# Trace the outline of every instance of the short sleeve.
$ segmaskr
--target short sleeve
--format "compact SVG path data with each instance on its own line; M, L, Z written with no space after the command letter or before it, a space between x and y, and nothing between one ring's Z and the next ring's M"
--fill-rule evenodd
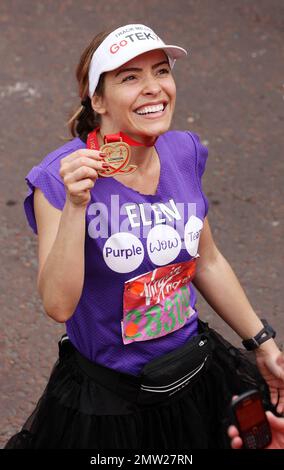
M28 191L24 200L24 209L28 222L35 234L37 234L37 228L34 210L34 192L35 188L39 188L43 193L48 201L57 209L62 210L65 204L66 196L64 184L46 169L44 169L39 165L32 168L25 179L28 186Z
M205 171L206 164L208 156L208 151L207 147L202 144L200 140L199 135L192 132L188 132L194 142L196 154L196 174L200 190L204 201L205 209L205 216L207 215L209 206L209 203L207 198L203 191L202 186L202 177Z

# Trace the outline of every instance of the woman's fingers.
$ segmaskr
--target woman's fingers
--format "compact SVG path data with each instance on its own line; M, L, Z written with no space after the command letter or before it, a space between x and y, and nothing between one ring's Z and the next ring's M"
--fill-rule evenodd
M270 395L271 403L274 405L276 405L278 401L278 389L275 387L269 386L270 391Z
M61 162L70 162L77 159L81 157L87 157L98 160L102 160L104 158L104 154L98 150L84 149L80 149L70 154L62 159Z
M239 434L238 430L235 425L230 425L228 429L228 434L230 438L235 438L233 437L239 436Z
M106 164L103 159L100 160L87 157L79 157L75 159L68 162L62 162L60 170L60 175L63 179L66 174L69 174L82 167L87 167L96 169L100 169L104 167L101 166Z
M272 430L278 431L284 434L284 417L280 418L275 416L271 411L266 411L266 415Z
M234 425L230 425L227 432L228 432L228 435L231 439L231 447L234 449L238 449L242 447L243 443L242 444L242 439L240 438L238 429Z
M234 449L238 449L242 448L243 444L243 443L240 437L236 437L232 439L231 443L231 447Z
M79 149L61 160L60 163L60 169L59 173L63 181L67 195L68 200L77 207L81 206L85 208L91 199L90 190L93 188L98 177L98 171L107 167L102 154L98 151L87 149Z
M278 413L281 414L284 412L284 389L282 388L281 390L280 388L278 392L279 396L278 402L277 409L276 407Z
M80 166L76 169L72 169L74 170L69 172L63 177L64 183L66 185L87 178L95 179L98 178L98 171L102 169L103 169L105 164L101 162L96 162L94 166L90 167L91 166Z
M95 184L95 183L92 179L86 178L88 179L81 180L74 183L69 184L68 187L68 192L70 196L76 198L80 198L82 191L84 194L84 192L93 188Z

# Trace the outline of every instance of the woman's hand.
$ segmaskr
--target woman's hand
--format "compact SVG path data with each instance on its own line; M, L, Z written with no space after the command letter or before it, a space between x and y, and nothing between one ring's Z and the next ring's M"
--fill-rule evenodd
M267 410L266 415L270 425L272 434L272 440L270 444L265 449L284 449L284 418L277 417L269 411ZM243 443L242 439L240 438L238 429L232 425L228 429L228 434L231 439L231 447L235 449L239 449L242 447Z
M65 186L67 198L74 207L85 207L89 202L91 198L90 191L94 186L99 175L97 171L106 168L103 158L103 154L96 150L84 149L79 149L61 160L60 165L60 175L63 180Z
M264 343L258 348L255 350L257 366L262 375L269 387L271 400L272 404L276 406L277 404L277 413L284 413L284 354L280 352L275 342L271 339Z

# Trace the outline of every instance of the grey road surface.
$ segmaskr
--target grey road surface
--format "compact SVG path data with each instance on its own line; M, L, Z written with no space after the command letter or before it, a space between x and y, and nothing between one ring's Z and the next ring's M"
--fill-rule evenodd
M0 348L0 446L4 446L9 436L18 430L33 409L45 385L57 356L57 341L65 328L45 316L36 287L37 265L37 239L26 222L22 205L26 190L24 177L45 155L60 146L68 135L66 123L70 112L78 103L75 69L81 53L94 35L103 30L129 23L143 23L149 25L168 42L178 44L190 50L188 58L176 64L174 72L178 90L176 110L173 128L189 129L197 133L210 151L203 185L210 202L209 219L216 243L236 272L256 312L271 321L278 332L279 346L284 341L283 298L283 216L284 72L284 0L143 0L122 1L64 0L55 1L31 0L2 0L0 6L0 120L0 178L0 241L1 251L0 274L0 305L1 325ZM200 316L239 346L240 341L200 296L199 303Z

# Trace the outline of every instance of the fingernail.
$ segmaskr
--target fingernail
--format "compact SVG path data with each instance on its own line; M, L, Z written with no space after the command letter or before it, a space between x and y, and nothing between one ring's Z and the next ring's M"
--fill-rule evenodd
M106 157L106 154L102 152L100 152L99 155L104 157L105 155Z
M105 163L103 165L102 163L102 168L109 168L109 164Z

